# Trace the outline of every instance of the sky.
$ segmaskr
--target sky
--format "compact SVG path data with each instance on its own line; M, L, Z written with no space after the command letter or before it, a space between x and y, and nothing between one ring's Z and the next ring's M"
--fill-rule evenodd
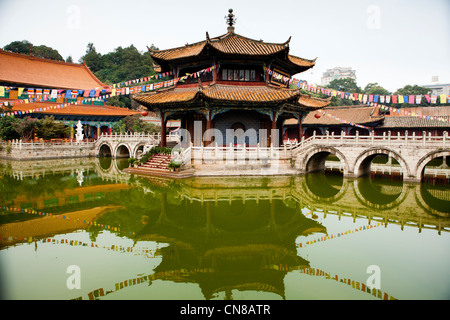
M36 45L45 45L56 49L65 58L71 56L76 63L85 52L88 43L92 42L99 53L106 54L118 47L127 47L133 45L142 52L152 43L160 49L167 49L205 40L207 31L211 37L222 35L227 32L225 17L231 7L237 19L234 32L246 37L267 42L284 43L291 35L290 54L308 59L317 58L315 67L295 77L318 85L324 71L336 67L351 67L356 73L358 86L364 88L367 84L376 82L391 92L406 85L430 85L433 76L439 76L439 83L450 83L450 0L307 0L270 0L231 0L227 1L183 0L156 1L152 0L107 0L0 0L0 48L16 40L27 40Z

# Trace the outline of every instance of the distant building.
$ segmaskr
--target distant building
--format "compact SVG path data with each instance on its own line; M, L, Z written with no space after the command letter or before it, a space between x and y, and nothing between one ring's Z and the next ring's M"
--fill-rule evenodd
M332 81L336 79L350 78L356 80L356 71L351 69L350 67L338 67L331 69L327 69L327 71L323 73L323 75L321 79L321 83L323 86L327 86Z
M428 88L432 90L431 95L435 95L438 96L442 94L449 95L450 95L450 83L446 83L448 84L435 84L425 85L422 87Z

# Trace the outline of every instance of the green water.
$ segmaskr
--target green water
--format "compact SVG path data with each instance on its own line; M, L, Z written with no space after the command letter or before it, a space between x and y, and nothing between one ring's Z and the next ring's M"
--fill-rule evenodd
M295 177L256 177L192 178L178 181L130 176L121 171L128 163L109 159L67 160L31 162L0 162L0 293L2 299L98 299L105 300L128 299L168 300L175 299L295 300L302 299L450 299L450 188L439 184L407 184L397 180L367 178L348 180L338 175L318 173ZM367 289L369 283L376 284L378 290ZM77 266L77 272L70 271L69 266Z

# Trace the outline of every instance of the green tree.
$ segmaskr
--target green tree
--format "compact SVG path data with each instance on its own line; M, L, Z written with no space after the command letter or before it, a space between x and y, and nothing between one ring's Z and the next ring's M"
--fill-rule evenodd
M41 139L48 140L58 138L62 135L64 135L66 130L65 126L61 123L56 121L55 120L53 116L49 116L51 117L45 117L44 119L40 119L38 123L37 124L35 131L38 138L43 138Z
M65 63L66 62L69 63L73 63L73 59L72 56L69 55L66 59Z
M359 88L355 80L351 78L343 78L341 79L336 79L332 80L328 86L328 88L333 89L344 92L353 93L362 93L362 91L360 87Z
M83 61L84 61L91 71L95 73L102 69L103 68L102 61L102 55L96 51L96 50L93 43L88 43L85 55L84 55L80 58L79 63L83 63Z
M395 95L425 95L430 94L432 90L428 88L423 87L418 85L406 85L405 87L397 89L396 93L395 91L394 94Z
M12 125L15 131L19 134L21 139L24 140L30 140L33 136L34 130L35 130L38 123L38 120L34 118L28 117L26 117L22 119L18 119L18 121L14 122Z
M17 53L30 55L30 50L32 47L32 43L27 40L23 40L21 41L14 41L7 45L2 48L5 50L6 50Z
M132 132L130 133L138 132L155 133L160 131L157 126L153 124L142 121L141 116L139 115L134 115L132 116L128 116L117 122L112 126L112 131L115 133L121 133Z
M54 60L60 61L64 61L63 57L61 56L57 50L50 47L43 45L39 45L41 46L37 46L33 47L33 55L37 57Z
M364 92L365 94L384 95L390 95L391 93L387 90L381 86L377 83L370 83L365 87Z
M13 116L5 116L0 118L0 138L4 140L7 140L20 139L20 134L16 131L15 126L19 121L19 119Z
M142 78L154 74L153 65L153 60L148 52L142 53L137 50L137 48L132 45L126 48L118 47L114 51L104 55L101 58L101 70L96 70L96 76L101 80L107 83L111 84L126 80ZM90 64L86 61L87 65L91 68Z

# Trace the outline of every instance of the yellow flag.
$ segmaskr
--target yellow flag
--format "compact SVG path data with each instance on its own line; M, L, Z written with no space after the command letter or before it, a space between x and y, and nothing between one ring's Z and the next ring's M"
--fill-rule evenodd
M18 96L21 96L24 89L25 88L20 88L19 86L18 91Z
M5 88L2 86L0 86L0 96L2 96L3 97L5 93Z
M363 95L361 94L358 95L358 100L361 101L362 101L362 99Z
M440 100L441 104L446 103L447 99L447 95L445 94L441 94L440 96Z
M404 99L403 95L399 95L398 98L398 103L404 103Z

